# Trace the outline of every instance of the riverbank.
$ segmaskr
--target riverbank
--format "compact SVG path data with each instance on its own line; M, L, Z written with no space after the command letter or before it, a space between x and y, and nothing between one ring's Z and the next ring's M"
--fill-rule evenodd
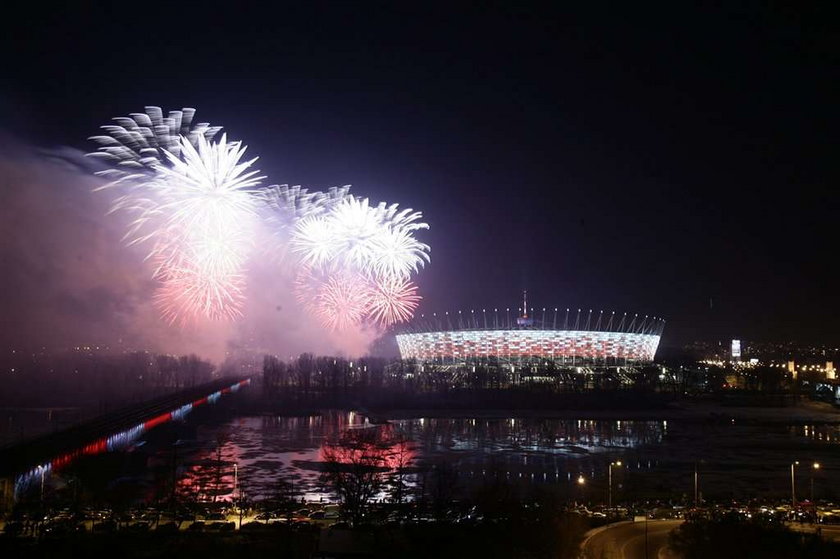
M687 401L673 402L664 407L651 410L641 409L540 409L536 410L518 409L440 409L436 408L360 410L375 421L420 418L460 418L481 419L526 418L593 420L648 421L738 422L796 424L840 424L840 410L828 403L803 400L797 404L784 407L729 406L714 402L693 402Z

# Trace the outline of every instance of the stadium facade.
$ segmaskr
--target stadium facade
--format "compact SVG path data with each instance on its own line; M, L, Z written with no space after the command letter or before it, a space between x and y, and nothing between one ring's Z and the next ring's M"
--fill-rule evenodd
M424 364L459 366L480 363L552 365L563 367L621 367L645 365L653 362L665 323L661 318L645 316L564 309L528 309L526 297L524 306L518 309L497 309L438 315L422 316L404 328L396 337L402 359ZM511 311L518 315L511 321Z

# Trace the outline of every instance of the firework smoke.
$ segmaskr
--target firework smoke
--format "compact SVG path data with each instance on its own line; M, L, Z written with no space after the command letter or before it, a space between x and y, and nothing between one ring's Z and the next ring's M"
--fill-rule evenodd
M298 256L305 271L298 277L296 290L300 301L311 306L326 327L339 330L367 321L386 326L410 319L420 300L415 286L408 281L412 272L417 272L429 259L429 247L413 238L414 231L427 228L427 224L419 222L423 215L410 209L400 210L396 204L371 206L368 200L347 195L324 211L298 221L291 241L291 248Z
M97 174L109 181L103 188L119 192L110 211L128 214L131 219L124 239L129 243L148 246L147 258L155 264L153 276L160 284L154 299L168 322L186 323L201 317L224 320L241 318L248 289L249 260L253 254L257 224L271 231L273 242L265 243L279 275L296 268L294 292L299 302L327 328L340 331L365 325L386 326L410 319L421 298L410 278L429 261L429 246L415 239L415 232L428 228L420 212L381 203L373 206L368 199L349 195L349 185L319 193L296 186L262 186L263 177L253 168L256 158L244 161L245 145L227 140L226 134L215 140L221 128L204 123L193 125L194 109L173 110L165 119L160 108L146 107L146 112L115 119L116 124L102 127L107 134L93 137L100 147L91 155L109 167Z
M200 316L216 319L240 317L243 300L244 267L252 245L253 221L261 204L259 171L250 169L257 159L242 161L246 148L239 142L229 142L224 134L218 142L211 140L221 128L200 124L194 129L188 128L195 110L187 109L170 113L170 118L162 119L160 108L148 107L147 112L117 119L119 125L102 127L111 135L94 137L101 148L90 156L101 158L112 166L97 174L111 180L102 189L118 188L122 194L115 200L111 211L125 211L134 218L125 236L130 244L149 244L148 258L155 263L154 277L162 283L154 299L170 322L186 323Z

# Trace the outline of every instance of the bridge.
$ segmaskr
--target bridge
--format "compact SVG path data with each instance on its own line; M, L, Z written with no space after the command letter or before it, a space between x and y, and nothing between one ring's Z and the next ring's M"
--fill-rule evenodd
M163 423L181 419L198 406L214 403L224 395L234 392L250 383L250 378L236 379L225 378L117 410L64 430L0 449L0 514L13 507L17 495L30 484L41 480L52 471L58 470L81 456L97 454L125 449L144 433Z

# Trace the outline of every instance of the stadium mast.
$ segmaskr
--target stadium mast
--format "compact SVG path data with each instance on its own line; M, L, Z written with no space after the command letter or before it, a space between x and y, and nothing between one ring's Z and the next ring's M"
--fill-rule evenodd
M527 302L527 290L523 290L523 303L522 316L517 319L517 326L533 326L533 319L528 317Z

